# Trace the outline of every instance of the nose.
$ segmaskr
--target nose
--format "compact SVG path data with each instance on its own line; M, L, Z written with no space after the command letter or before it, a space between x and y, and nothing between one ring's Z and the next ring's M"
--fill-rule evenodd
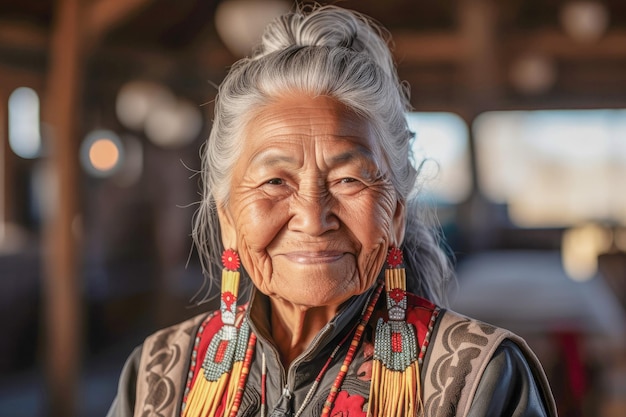
M314 193L298 194L291 205L292 215L289 224L290 230L302 232L314 236L319 236L328 231L339 229L339 220L335 214L335 202L329 192L314 192Z

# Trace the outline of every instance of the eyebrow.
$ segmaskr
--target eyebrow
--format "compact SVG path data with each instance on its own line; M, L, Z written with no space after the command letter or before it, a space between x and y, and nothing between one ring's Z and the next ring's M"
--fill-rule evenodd
M265 149L255 155L251 158L250 163L260 163L264 165L270 166L274 166L278 165L282 163L293 164L297 163L296 159L292 155L286 154L282 152L278 152L273 149Z
M333 165L340 164L354 160L365 159L369 160L374 161L374 153L369 149L361 145L357 145L356 148L349 151L344 152L332 157L330 161Z

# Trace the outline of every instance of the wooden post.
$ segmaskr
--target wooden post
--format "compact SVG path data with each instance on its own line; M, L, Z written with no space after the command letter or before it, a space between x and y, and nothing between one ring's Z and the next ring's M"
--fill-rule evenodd
M482 112L491 108L500 100L502 84L497 58L497 48L496 29L498 17L497 3L493 0L459 0L457 14L459 25L459 33L464 43L463 69L464 73L465 87L463 94L463 117L469 124ZM489 245L493 238L490 225L493 213L490 212L490 206L479 191L476 147L472 129L470 127L470 151L473 185L472 194L462 207L460 211L462 219L460 223L468 226L466 232L471 238L469 244L473 250L479 250Z
M477 113L494 104L499 95L501 82L497 57L496 27L497 23L497 6L493 0L461 0L459 4L458 15L460 34L464 42L464 68L465 74L467 100Z
M46 119L52 126L52 142L50 159L51 175L56 188L51 209L44 217L45 233L44 249L45 253L44 290L45 358L49 407L49 416L74 416L76 411L76 391L81 359L82 316L77 268L77 242L73 227L79 212L78 161L76 133L80 107L77 103L82 79L80 13L80 0L57 0L52 34L45 102Z
M144 6L149 0L116 1L102 0L87 2L79 0L57 0L55 6L55 20L53 24L45 100L45 117L52 127L53 137L50 160L51 176L56 187L52 207L44 217L45 239L45 268L44 291L45 359L50 416L72 417L76 410L76 391L81 361L82 315L79 275L77 270L79 257L75 225L80 221L79 211L79 178L77 130L81 107L78 103L83 81L84 54L87 44L92 50L105 33Z

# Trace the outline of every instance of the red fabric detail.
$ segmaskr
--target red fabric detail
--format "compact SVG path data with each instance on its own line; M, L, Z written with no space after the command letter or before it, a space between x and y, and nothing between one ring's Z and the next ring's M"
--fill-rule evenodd
M198 347L195 367L193 371L194 375L190 390L199 374L203 375L202 365L206 352L211 341L223 324L219 310L212 314L211 314L203 324L204 328ZM243 314L247 306L247 304L237 307L238 314Z
M418 345L420 347L422 346L425 339L432 314L435 308L434 304L427 300L409 293L407 293L408 301L408 307L406 313L406 321L415 327Z
M365 400L361 395L349 395L348 392L342 390L338 394L336 398L332 409L330 413L331 417L366 417L366 412L362 409L364 408Z
M392 352L400 353L403 349L402 341L402 337L400 333L395 332L391 332L391 346Z
M566 368L570 391L574 398L581 403L587 390L586 383L586 373L581 350L581 335L575 332L564 332L557 333L560 348Z
M221 416L219 417L224 416L225 412L226 402L227 399L226 396L223 396L222 400L216 411L215 416L216 417Z

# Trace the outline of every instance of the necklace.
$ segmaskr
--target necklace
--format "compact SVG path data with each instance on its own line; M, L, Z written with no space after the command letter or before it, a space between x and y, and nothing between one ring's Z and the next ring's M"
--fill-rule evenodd
M322 417L330 416L329 415L337 395L360 343L365 328L370 319L383 288L383 284L380 283L364 309L351 341L348 351L338 374L337 375L325 402L322 412ZM323 378L336 356L350 336L353 332L349 332L334 349L317 376L299 408L293 416L300 417L313 398ZM265 384L262 382L262 400L266 399L265 388ZM265 415L265 401L262 401L262 415ZM283 395L290 395L289 391L285 388ZM275 411L271 417L278 416Z
M370 319L383 288L384 284L380 282L363 311L357 325L345 358L332 386L324 404L321 416L328 417L333 406L334 402L344 380L350 365L360 344L364 330ZM224 415L235 417L239 409L254 355L257 337L254 333L250 332L240 375L237 384L237 388L230 409L224 410ZM323 378L333 361L352 333L348 332L335 348L320 371L296 413L293 417L300 417L313 398ZM198 331L194 345L191 364L187 382L181 415L183 415L187 401L187 393L189 392L194 375L198 346L202 337L203 330L215 314L208 317ZM261 414L265 416L266 398L264 375L262 375L261 398ZM290 393L286 388L283 394L290 397ZM266 374L264 369L261 374Z
M237 412L241 403L242 396L244 391L251 364L256 342L256 335L251 332L246 350L245 357L243 363L242 372L238 383L236 395L230 412L229 417L236 417Z
M380 282L360 320L346 357L331 389L322 411L322 417L328 416L329 415L337 395L350 365L353 359L361 340L365 328L374 310L376 304L383 288L383 284Z

